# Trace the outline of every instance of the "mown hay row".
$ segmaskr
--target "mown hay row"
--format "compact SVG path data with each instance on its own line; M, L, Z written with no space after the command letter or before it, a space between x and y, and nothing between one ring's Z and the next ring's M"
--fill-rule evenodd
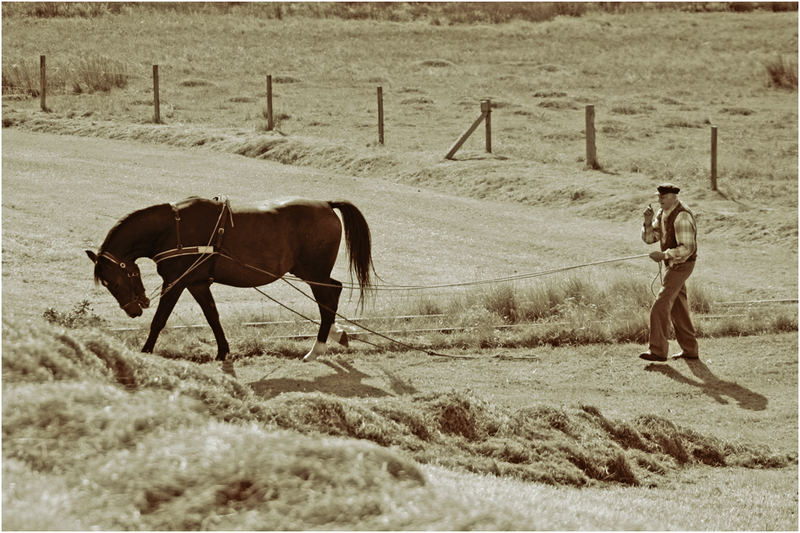
M63 456L62 464L76 464L93 453L130 449L141 439L212 421L258 425L268 431L285 430L319 437L323 435L368 441L384 447L401 450L418 462L545 483L581 486L598 483L651 484L670 472L689 465L777 467L796 461L796 457L774 455L770 450L730 444L679 426L661 417L645 415L631 421L608 420L592 405L573 410L542 405L513 411L487 402L464 390L383 398L345 398L323 393L285 393L268 400L258 397L252 390L214 367L133 352L98 330L63 330L51 326L5 321L3 343L4 397L4 454L45 472L59 467L53 461ZM30 445L35 442L44 442L49 451Z

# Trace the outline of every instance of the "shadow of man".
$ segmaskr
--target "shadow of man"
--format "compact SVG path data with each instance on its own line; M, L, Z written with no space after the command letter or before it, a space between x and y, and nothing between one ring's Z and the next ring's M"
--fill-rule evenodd
M333 369L335 373L309 380L290 378L279 378L269 379L265 377L258 381L248 383L254 392L263 398L270 399L286 392L320 392L345 397L384 397L392 394L380 388L365 384L362 381L373 377L357 369L347 362L319 361ZM389 375L391 389L396 392L397 384Z
M646 366L645 371L661 373L677 382L699 388L704 393L714 399L717 403L724 404L728 403L725 397L733 399L741 408L756 411L766 410L768 403L767 398L734 382L722 380L716 377L700 359L684 359L691 372L698 380L685 376L671 366L664 364L653 363Z

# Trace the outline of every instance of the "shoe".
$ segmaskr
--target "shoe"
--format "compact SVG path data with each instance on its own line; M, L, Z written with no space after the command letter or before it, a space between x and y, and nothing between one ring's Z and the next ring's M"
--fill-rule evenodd
M672 355L671 358L676 360L679 359L691 359L695 360L699 359L699 358L698 354L687 354L683 352L679 352L679 353Z
M666 356L661 356L654 354L649 351L647 351L640 354L639 357L642 359L650 361L664 362L668 361Z

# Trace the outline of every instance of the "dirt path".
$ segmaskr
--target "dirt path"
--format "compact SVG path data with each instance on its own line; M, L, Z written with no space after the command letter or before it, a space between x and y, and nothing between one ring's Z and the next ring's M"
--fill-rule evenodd
M376 269L386 282L408 284L436 284L498 277L645 253L651 250L639 240L638 225L582 218L567 210L465 199L380 180L328 173L196 149L178 149L138 143L24 132L9 128L3 131L3 293L6 307L25 313L32 301L69 308L85 295L104 306L106 294L92 286L83 249L97 247L116 220L135 209L192 195L205 196L225 195L235 200L264 199L288 196L351 200L362 209L372 228ZM712 240L701 237L702 251L694 279L710 286L723 287L735 299L792 297L797 291L797 250L767 245L730 243L723 239ZM657 269L647 258L579 271L600 278L620 271L649 283ZM252 297L253 292L214 286L219 302L235 302ZM158 287L158 280L148 262L142 262L147 282ZM346 280L345 262L340 260L333 274Z

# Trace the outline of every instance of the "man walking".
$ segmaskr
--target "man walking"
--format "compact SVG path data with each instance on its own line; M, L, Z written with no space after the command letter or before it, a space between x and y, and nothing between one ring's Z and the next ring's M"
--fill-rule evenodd
M640 354L640 358L650 361L666 361L668 357L668 329L671 320L678 343L683 350L672 358L698 359L699 353L698 345L690 315L690 310L687 297L686 282L694 268L697 250L696 237L696 224L694 214L676 197L680 189L670 182L657 186L659 202L661 208L655 216L652 207L648 205L644 212L644 222L641 234L643 241L649 244L659 242L661 250L652 252L649 257L657 262L664 261L666 268L663 284L651 309L649 350Z

